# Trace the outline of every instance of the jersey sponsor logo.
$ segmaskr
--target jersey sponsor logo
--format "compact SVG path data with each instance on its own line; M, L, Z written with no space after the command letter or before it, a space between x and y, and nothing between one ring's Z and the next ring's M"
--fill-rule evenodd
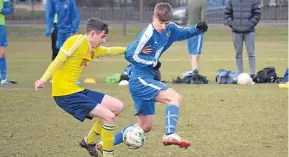
M91 59L93 59L95 55L95 52L93 50L91 53Z
M84 59L83 59L80 65L80 67L87 67L88 64L86 63L90 60Z

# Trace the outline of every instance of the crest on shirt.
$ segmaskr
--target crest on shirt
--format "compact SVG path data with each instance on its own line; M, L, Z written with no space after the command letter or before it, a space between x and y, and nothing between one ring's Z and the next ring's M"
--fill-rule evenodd
M80 67L87 67L88 63L87 65L88 60L87 59L83 59L80 65Z
M64 6L65 9L68 8L68 4L65 3Z
M95 52L93 51L91 51L91 59L93 59L95 55Z
M167 32L166 33L167 38L170 37L171 31L169 31Z
M171 34L171 31L170 31L166 32L167 41L168 40Z

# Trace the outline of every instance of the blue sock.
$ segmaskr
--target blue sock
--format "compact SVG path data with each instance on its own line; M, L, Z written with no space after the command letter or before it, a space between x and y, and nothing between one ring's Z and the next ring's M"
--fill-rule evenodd
M176 132L176 127L178 119L179 109L180 108L176 105L169 104L166 108L165 111L165 134L168 135Z
M121 131L117 132L114 137L114 145L117 145L123 142L124 142L123 139L123 134L126 129L131 126L133 126L133 124L126 126L121 129Z
M1 59L0 57L0 68L1 76L1 80L6 80L7 79L6 74L6 69L7 71L6 66L6 57L2 57Z

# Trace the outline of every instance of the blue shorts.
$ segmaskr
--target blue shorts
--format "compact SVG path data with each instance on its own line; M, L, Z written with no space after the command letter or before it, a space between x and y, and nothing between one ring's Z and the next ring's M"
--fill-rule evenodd
M59 48L57 49L61 48L61 47L64 43L71 35L71 33L62 33L58 31L57 34L56 48Z
M188 39L187 38L187 42L188 50L189 54L198 55L200 55L202 51L203 43L203 34L202 34L195 36Z
M84 90L70 95L62 96L54 96L54 99L57 105L65 111L70 114L77 119L82 122L83 122L85 118L91 119L94 117L90 117L89 114L97 105L101 103L105 94L98 92L86 89Z
M132 98L133 98L136 111L136 115L140 114L147 115L154 115L155 113L155 97L158 94L159 90L164 90L168 89L168 86L161 82L153 79L154 78L147 78L137 77L139 78L131 79L129 81L129 87Z
M8 46L7 37L6 25L0 25L0 45L1 47L5 47Z

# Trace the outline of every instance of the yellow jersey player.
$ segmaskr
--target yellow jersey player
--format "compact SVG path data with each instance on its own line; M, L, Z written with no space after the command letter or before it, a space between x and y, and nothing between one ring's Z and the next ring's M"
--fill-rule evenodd
M82 122L86 119L98 118L93 127L85 138L80 141L79 145L82 147L87 149L91 156L97 157L98 155L95 147L96 143L96 136L101 134L101 139L103 142L103 157L113 157L115 119L121 112L123 108L123 103L118 99L102 93L82 88L76 85L76 82L85 67L94 59L103 56L116 55L123 54L127 48L123 47L112 47L108 48L100 45L105 42L108 31L108 25L96 18L90 18L86 24L86 33L72 36L68 38L60 49L59 53L55 59L50 65L46 71L40 79L35 81L35 89L37 92L39 88L43 88L45 84L50 78L52 76L53 83L52 84L52 95L57 105L75 118Z

